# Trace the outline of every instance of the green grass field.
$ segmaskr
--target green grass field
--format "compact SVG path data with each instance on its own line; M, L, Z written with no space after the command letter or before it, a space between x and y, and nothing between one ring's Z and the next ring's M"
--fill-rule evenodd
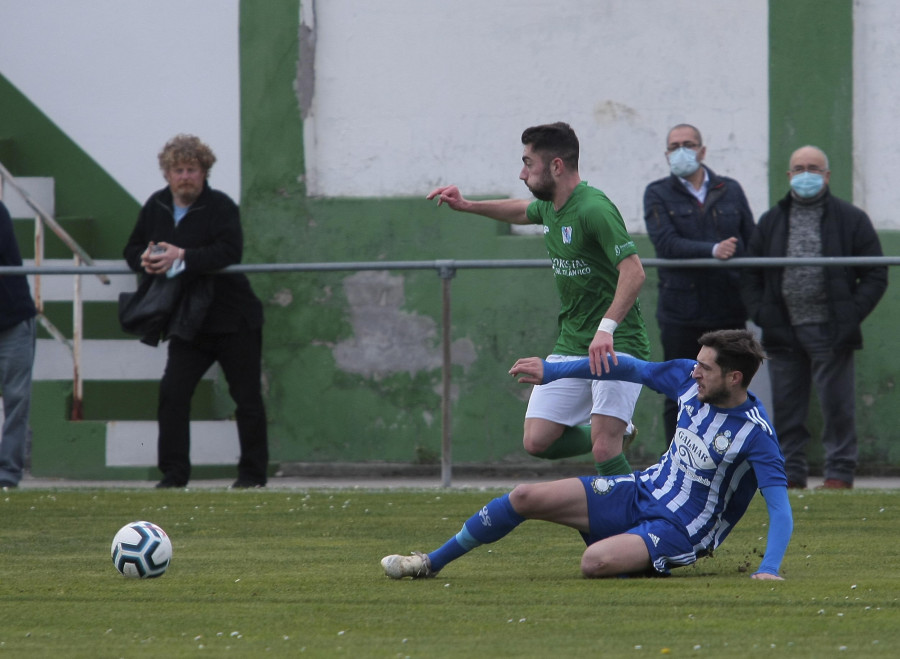
M309 656L314 657L598 657L687 656L894 657L900 655L900 490L791 493L796 527L784 566L785 582L764 582L748 579L764 548L765 509L760 497L717 554L666 579L584 580L578 571L582 544L575 531L540 522L527 522L501 542L480 548L447 567L435 580L392 581L382 576L379 561L384 554L434 549L498 491L442 490L183 491L58 489L0 492L0 655L47 657ZM172 538L175 553L167 574L155 580L128 580L117 573L109 557L111 538L122 525L141 518L160 524Z

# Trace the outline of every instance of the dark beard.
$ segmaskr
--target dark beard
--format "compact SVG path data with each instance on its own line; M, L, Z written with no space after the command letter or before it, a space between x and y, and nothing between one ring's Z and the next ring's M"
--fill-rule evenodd
M555 192L555 184L550 173L549 165L542 173L541 178L537 185L533 187L526 185L535 198L542 201L553 201Z
M724 389L720 389L708 393L707 395L700 399L702 403L720 407L728 400L729 396L728 392Z

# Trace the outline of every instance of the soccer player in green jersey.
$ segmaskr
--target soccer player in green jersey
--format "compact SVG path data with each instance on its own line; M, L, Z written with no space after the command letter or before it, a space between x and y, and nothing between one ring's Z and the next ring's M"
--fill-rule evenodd
M537 200L505 199L474 201L466 199L455 185L439 187L426 196L459 211L473 213L511 224L542 224L561 303L558 339L548 361L565 361L589 356L592 372L609 372L608 359L617 364L617 352L645 360L649 358L649 344L637 297L645 278L643 268L619 211L604 193L582 181L578 170L579 142L572 128L564 122L530 127L522 133L523 167L519 176ZM534 387L526 413L523 443L527 452L541 458L558 459L592 452L600 475L624 474L631 470L623 451L623 437L634 428L629 424L642 386L628 382L565 379Z

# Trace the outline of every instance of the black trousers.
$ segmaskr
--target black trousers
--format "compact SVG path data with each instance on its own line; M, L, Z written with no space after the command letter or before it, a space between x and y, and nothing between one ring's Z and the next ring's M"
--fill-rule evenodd
M218 334L202 334L191 343L173 337L169 342L167 363L160 385L158 415L159 432L158 441L158 466L166 480L181 485L188 483L191 471L190 454L190 413L191 399L200 380L213 363L218 362L228 384L230 394L236 405L235 414L240 446L240 457L238 465L238 479L264 485L267 479L268 448L266 415L261 390L261 365L262 329L245 329L237 332Z
M660 323L660 334L664 360L681 359L696 359L700 348L698 340L706 332L721 329L746 329L746 323L735 324L730 326L706 327L690 327ZM666 397L664 404L663 419L666 447L670 444L676 430L678 410L677 402Z

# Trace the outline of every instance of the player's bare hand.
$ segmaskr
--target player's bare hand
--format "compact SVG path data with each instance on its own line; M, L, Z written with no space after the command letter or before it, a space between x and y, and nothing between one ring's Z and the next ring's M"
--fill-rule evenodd
M763 572L758 572L751 575L751 579L762 580L775 580L779 581L784 580L780 575Z
M592 374L597 375L610 372L611 367L610 363L618 365L617 357L613 347L613 335L607 332L598 330L589 348L590 367Z
M519 376L518 382L520 383L540 385L543 381L543 359L536 357L518 359L509 371L509 374L514 377Z
M731 237L718 243L717 243L714 249L714 257L721 260L726 260L732 257L736 253L738 239L735 237Z
M451 208L455 210L464 210L468 202L462 195L457 186L453 185L439 187L433 190L426 196L427 200L437 199L437 205L439 206L445 203Z

